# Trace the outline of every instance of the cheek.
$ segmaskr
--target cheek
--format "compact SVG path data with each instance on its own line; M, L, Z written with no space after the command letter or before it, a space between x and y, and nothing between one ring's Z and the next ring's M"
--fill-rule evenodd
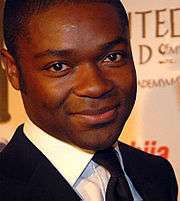
M26 95L34 106L37 106L35 105L49 109L55 109L64 103L70 92L71 86L67 83L62 83L60 80L56 79L47 79L42 78L42 79L33 78L30 80L29 78L28 82L25 83L26 89Z
M135 69L131 66L125 66L118 69L113 70L106 75L107 77L107 79L111 80L119 91L123 92L128 95L131 95L132 90L134 90L135 92L136 86L136 76Z

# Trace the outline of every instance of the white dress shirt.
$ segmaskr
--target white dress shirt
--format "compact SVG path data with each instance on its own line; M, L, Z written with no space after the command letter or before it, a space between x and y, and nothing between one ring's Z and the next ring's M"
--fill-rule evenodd
M42 130L34 124L28 119L24 125L24 133L28 138L46 157L61 174L66 180L74 189L81 198L86 201L105 201L105 194L107 185L110 178L110 175L108 171L91 160L94 153L89 152L85 152L85 151L79 148L59 140L51 136ZM126 173L125 174L126 178L130 187L134 200L135 201L142 201L141 197L140 197ZM117 145L115 149L123 170L124 171L123 161L118 146Z

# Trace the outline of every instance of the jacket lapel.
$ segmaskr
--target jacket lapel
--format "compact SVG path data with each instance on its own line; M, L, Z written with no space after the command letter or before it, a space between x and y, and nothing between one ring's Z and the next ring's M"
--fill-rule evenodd
M129 146L122 143L119 143L119 148L121 152L125 169L126 172L133 184L133 185L143 200L144 201L161 201L163 196L162 194L160 199L158 196L159 194L158 192L159 186L155 186L155 179L152 172L146 172L147 167L147 164L142 164L142 161L137 159L137 151ZM133 149L134 151L131 150Z
M81 199L69 184L44 155L35 147L23 133L23 126L20 126L16 131L12 139L3 151L3 158L6 158L7 163L5 166L8 164L10 170L9 173L13 169L16 173L16 180L18 180L25 184L23 195L26 197L26 200L60 201L70 200L75 201L80 201ZM36 199L44 195L47 198Z
M28 190L30 191L39 187L45 190L49 197L54 201L62 201L67 200L78 201L82 200L80 198L73 189L58 171L48 162L45 159L41 161L35 171L34 171L33 175L30 179L29 183L28 187L29 186Z

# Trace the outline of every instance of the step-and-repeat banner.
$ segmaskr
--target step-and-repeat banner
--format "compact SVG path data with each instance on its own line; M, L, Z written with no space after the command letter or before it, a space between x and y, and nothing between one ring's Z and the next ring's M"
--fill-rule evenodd
M168 159L172 163L179 181L180 181L180 109L180 0L158 0L154 1L150 0L123 0L129 13L130 26L133 51L138 78L138 93L136 105L122 136L122 139L130 144L147 152L162 156Z
M180 0L158 0L154 1L150 0L123 0L129 14L130 28L132 43L133 54L137 71L138 81L138 91L136 104L131 116L128 121L121 136L121 140L131 145L147 152L161 156L171 161L176 173L178 180L180 180L180 130ZM0 66L0 141L6 143L11 137L16 127L25 120L25 113L22 104L21 98L19 93L11 88L11 86L7 83L3 69ZM0 1L0 7L2 10L2 1ZM2 42L2 29L0 35Z

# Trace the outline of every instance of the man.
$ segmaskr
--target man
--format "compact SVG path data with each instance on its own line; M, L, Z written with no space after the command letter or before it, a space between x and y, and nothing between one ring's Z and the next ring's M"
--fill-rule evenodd
M8 77L13 87L21 92L24 105L29 118L24 125L19 127L10 142L1 154L0 163L0 197L2 201L26 200L59 201L79 200L96 201L112 200L159 201L177 201L177 183L171 165L164 159L144 153L117 141L120 134L134 104L136 93L136 76L130 46L127 16L121 3L117 0L112 1L104 0L67 0L38 0L34 1L24 0L7 0L5 5L4 22L4 30L5 42L8 50L2 49L1 54L5 64ZM110 169L106 163L109 159L114 161ZM119 172L112 166L118 166ZM117 171L118 176L112 176ZM103 155L99 161L99 155ZM102 163L102 159L105 155L105 159Z

